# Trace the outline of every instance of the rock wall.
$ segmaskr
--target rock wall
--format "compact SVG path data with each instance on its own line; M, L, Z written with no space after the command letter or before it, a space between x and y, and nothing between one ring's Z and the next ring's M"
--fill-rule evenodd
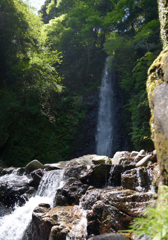
M160 21L161 25L161 38L163 42L163 50L151 66L148 71L147 89L149 102L151 110L151 117L150 124L151 128L152 136L155 146L157 152L160 169L161 178L160 184L164 184L168 185L168 0L158 0L159 14Z

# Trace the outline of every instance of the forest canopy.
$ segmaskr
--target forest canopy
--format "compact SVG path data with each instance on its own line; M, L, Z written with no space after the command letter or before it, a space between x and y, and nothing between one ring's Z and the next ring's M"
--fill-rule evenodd
M107 54L112 56L118 83L122 91L123 105L122 121L123 131L129 149L141 149L152 150L153 146L150 135L149 121L150 115L146 92L146 86L147 70L160 51L161 45L159 34L159 27L157 0L50 0L46 0L37 16L31 7L21 0L1 0L0 5L0 88L0 158L5 161L7 165L23 166L32 159L38 159L42 162L55 162L73 157L77 147L71 143L74 139L79 137L78 130L82 130L82 124L88 110L83 103L83 99L92 94L100 88L101 74Z

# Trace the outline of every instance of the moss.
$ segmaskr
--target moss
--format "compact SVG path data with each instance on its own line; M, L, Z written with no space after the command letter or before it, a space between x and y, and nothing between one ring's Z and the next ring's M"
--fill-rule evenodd
M161 184L163 184L168 185L168 179L167 175L168 171L168 147L167 149L168 144L168 140L164 134L162 133L161 129L159 129L156 125L155 130L155 147L157 152L159 165L160 171L161 180Z
M149 105L151 109L151 116L150 123L152 138L153 140L154 127L154 123L153 108L153 104L152 97L154 93L155 88L159 85L164 82L164 71L165 61L168 54L168 49L166 49L162 51L159 56L158 56L150 67L148 71L148 77L146 85L148 96Z

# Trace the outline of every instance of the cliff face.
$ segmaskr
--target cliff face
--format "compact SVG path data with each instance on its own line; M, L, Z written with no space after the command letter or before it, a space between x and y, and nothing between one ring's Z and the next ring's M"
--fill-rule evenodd
M168 0L158 0L159 14L160 23L161 31L161 37L163 44L163 50L151 66L148 71L147 89L149 102L151 110L151 118L150 122L152 135L154 142L156 151L157 149L158 160L160 168L161 174L161 180L160 184L164 184L168 185Z

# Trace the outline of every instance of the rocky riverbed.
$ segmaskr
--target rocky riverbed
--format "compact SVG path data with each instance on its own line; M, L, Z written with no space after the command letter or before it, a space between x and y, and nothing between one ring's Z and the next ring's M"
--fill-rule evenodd
M122 235L116 232L120 230L128 229L130 222L150 204L155 201L155 193L157 192L158 174L158 168L156 152L147 153L143 150L139 152L117 152L111 160L106 156L88 155L75 159L69 161L43 165L37 160L33 160L24 168L5 168L4 166L0 168L0 207L1 225L3 221L3 217L13 212L17 205L21 207L38 193L39 195L39 184L41 189L41 195L44 190L45 186L42 187L44 176L48 175L48 179L56 171L63 171L62 184L57 188L51 186L48 196L52 190L52 205L42 201L36 206L32 212L32 217L21 238L15 240L57 240L80 239L129 239ZM57 181L61 180L60 175L56 175Z

